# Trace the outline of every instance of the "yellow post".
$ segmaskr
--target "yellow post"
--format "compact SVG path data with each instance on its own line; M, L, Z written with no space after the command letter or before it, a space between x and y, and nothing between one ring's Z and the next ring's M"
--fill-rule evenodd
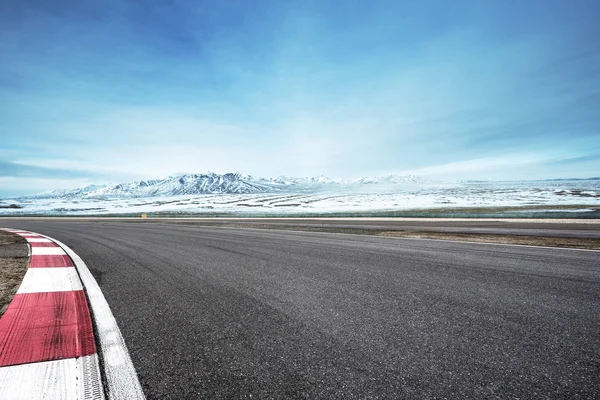
M147 218L147 214L143 213L141 215L142 220L143 219Z

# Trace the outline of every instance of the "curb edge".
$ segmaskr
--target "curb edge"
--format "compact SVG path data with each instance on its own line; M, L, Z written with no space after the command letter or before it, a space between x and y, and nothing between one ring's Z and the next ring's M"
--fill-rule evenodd
M40 235L53 240L71 257L79 274L88 298L96 330L100 353L103 363L102 373L105 380L104 388L107 399L114 400L126 399L130 400L145 400L146 398L143 392L134 366L130 357L123 338L108 304L99 286L83 260L69 247L56 239L40 234Z

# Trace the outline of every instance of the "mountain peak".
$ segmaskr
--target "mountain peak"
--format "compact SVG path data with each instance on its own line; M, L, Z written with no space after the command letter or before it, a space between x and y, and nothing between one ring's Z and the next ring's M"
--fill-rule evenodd
M425 182L416 176L402 176L390 175L381 177L363 178L352 181L333 180L323 175L315 177L297 178L282 176L275 178L258 178L238 172L220 174L212 172L201 174L181 174L169 176L163 179L144 180L108 185L90 185L83 188L68 190L57 190L27 197L32 198L114 198L168 196L181 195L229 193L259 193L282 192L296 190L318 190L333 185L395 184L418 183Z

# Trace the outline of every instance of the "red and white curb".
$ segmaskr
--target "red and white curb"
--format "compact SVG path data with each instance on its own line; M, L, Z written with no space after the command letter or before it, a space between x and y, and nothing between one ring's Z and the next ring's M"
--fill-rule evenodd
M22 283L5 313L0 320L0 399L62 399L145 399L123 339L110 309L95 280L82 260L70 248L58 241L42 235L26 231L6 229L25 238L30 246L30 263ZM92 322L92 315L96 328L95 338ZM103 362L101 370L99 360Z

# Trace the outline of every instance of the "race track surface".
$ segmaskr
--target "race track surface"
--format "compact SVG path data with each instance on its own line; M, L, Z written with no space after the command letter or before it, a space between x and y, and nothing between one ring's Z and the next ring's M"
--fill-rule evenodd
M365 399L370 398L600 398L600 252L307 232L224 228L158 223L1 220L3 226L30 230L54 237L71 247L83 258L100 285L119 324L148 399L249 398Z

